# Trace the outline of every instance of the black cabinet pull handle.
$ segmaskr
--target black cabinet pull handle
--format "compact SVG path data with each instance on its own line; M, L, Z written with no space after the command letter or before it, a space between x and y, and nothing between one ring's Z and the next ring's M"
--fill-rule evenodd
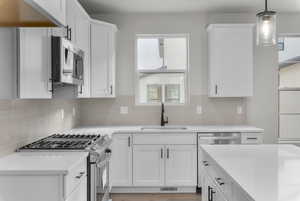
M217 183L221 186L225 184L225 182L223 182L221 178L217 178L215 179Z
M131 137L128 137L128 147L132 146L131 145Z
M169 159L169 148L167 148L167 159Z
M70 31L69 38L70 42L72 39L72 28L70 28L69 31Z
M211 196L211 188L212 187L208 186L208 201L211 201L210 196L211 198L210 194Z
M163 148L161 148L161 160L163 157Z
M257 140L259 138L255 137L247 137L247 140Z

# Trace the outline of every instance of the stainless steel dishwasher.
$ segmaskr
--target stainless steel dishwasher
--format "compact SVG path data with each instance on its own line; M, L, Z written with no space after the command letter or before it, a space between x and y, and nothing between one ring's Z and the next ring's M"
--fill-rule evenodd
M214 133L198 133L198 188L201 188L202 179L203 171L202 172L200 163L203 161L200 146L203 145L214 145L223 144L221 145L228 144L241 144L241 133L235 132L216 132Z

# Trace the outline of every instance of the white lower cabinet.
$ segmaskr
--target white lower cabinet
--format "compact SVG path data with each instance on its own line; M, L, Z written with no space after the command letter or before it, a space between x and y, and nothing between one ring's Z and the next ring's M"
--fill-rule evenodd
M160 145L134 145L133 150L133 185L136 186L163 186L164 184L164 158L163 153L164 147Z
M132 186L132 135L130 134L115 134L113 137L112 151L111 170L111 184L114 186Z
M197 182L197 161L196 146L194 145L170 145L166 146L166 172L165 171L166 185L169 186L178 186L176 185L185 186L195 186Z
M152 187L159 186L171 186L175 187L196 186L197 180L197 166L196 145L133 145L133 182L134 186L148 186Z
M202 176L198 178L201 178L202 196L202 201L253 201L240 187L237 183L235 183L227 173L223 171L221 167L216 163L214 161L209 155L203 152L204 151L199 150L203 157L203 161L199 164L201 171Z
M202 190L202 201L228 201L223 194L218 188L214 182L214 181L209 178L211 177L205 177L204 182L205 185L204 186Z
M54 163L48 170L33 170L33 171L25 169L21 171L17 171L13 170L7 174L7 172L0 174L0 201L22 201L20 200L33 201L87 201L87 162L86 158L83 160L75 162L78 164L71 165L62 171L54 169L55 165ZM23 160L27 160L36 162L35 158L30 158L30 156L24 156L29 158ZM48 156L55 158L55 157L59 158L65 156L54 155L56 156ZM37 168L40 167L36 163ZM66 161L65 165L69 163Z
M84 179L71 194L67 199L66 201L87 201L87 181L88 180Z
M178 192L184 189L190 192L194 190L197 184L197 155L196 134L159 134L113 134L113 141L112 168L112 186L122 192L141 192L139 191L134 191L141 188L143 192L147 192L147 189L153 189L157 187L164 191L170 187ZM160 190L156 188L155 192L159 192ZM130 191L128 187L135 190Z

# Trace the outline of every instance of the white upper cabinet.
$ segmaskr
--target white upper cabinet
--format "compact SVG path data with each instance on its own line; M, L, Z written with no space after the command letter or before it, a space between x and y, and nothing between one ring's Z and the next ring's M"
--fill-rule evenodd
M77 44L80 49L84 51L84 82L82 86L79 86L78 91L78 97L82 98L86 98L90 97L90 23L89 19L84 17L78 17L77 19L76 34L76 38Z
M17 94L17 83L16 79L17 71L17 54L16 29L14 28L5 28L1 27L0 30L0 85L0 99L11 99L16 98Z
M254 26L251 24L210 24L208 28L209 60L209 97L248 97L253 95L253 49L254 43L253 39L254 31Z
M116 46L115 48L116 42L116 33L117 29L115 25L95 20L91 20L91 77L90 75L91 80L91 97L96 98L106 98L115 97L115 74Z
M78 86L78 97L81 98L86 98L90 97L90 18L89 16L83 8L78 2L77 0L68 0L67 5L67 25L69 29L69 35L72 42L79 48L84 51L84 83L82 86Z
M78 3L77 0L68 0L66 4L67 5L66 12L66 27L68 32L69 40L70 40L74 43L76 43L76 23L77 16L80 11L78 7Z
M50 30L47 28L19 28L19 55L18 78L18 86L19 98L24 99L45 99L52 98L51 70L50 61L51 50L50 37Z
M49 18L56 24L59 26L64 26L66 23L66 1L70 1L68 0L24 0L25 2L29 4L43 14Z

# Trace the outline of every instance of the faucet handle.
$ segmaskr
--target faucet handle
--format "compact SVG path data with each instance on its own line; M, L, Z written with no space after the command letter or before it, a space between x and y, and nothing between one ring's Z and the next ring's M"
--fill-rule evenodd
M170 123L168 121L168 117L166 117L165 123Z

